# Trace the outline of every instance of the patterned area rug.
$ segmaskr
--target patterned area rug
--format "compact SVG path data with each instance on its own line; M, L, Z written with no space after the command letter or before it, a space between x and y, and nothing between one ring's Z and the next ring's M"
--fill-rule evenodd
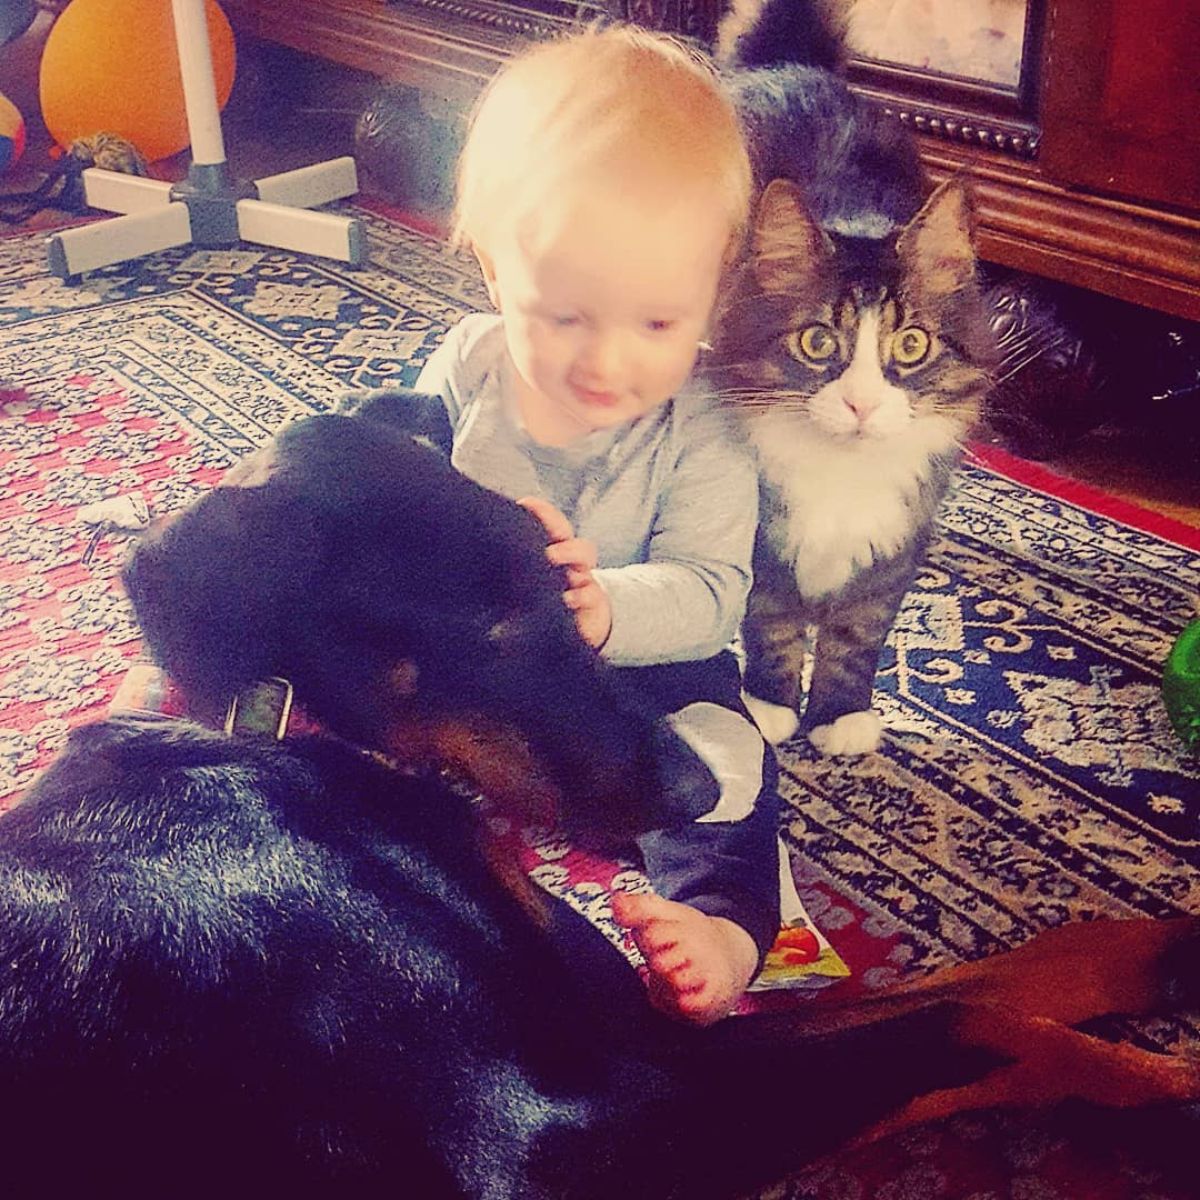
M894 630L878 685L887 738L881 753L851 762L825 762L799 743L782 749L783 788L793 810L788 835L805 905L855 974L838 988L875 988L904 973L1018 944L1036 930L1074 917L1200 913L1200 763L1172 736L1158 691L1161 664L1200 596L1200 536L1089 494L996 452L980 452L947 506L939 538ZM425 357L459 315L487 304L472 263L379 213L366 211L372 262L357 271L272 250L177 251L100 272L71 289L46 274L41 234L0 239L0 808L12 801L62 744L69 727L101 716L139 647L136 631L115 582L131 533L80 519L79 509L113 497L139 495L153 514L176 509L213 483L238 457L299 416L330 408L346 388L412 381ZM773 1194L837 1200L1002 1200L1142 1200L1182 1196L1116 1149L1082 1158L1071 1132L1055 1121L984 1117L932 1129L809 1172ZM1194 1023L1160 1020L1139 1026L1139 1035L1158 1046L1200 1045ZM801 1100L820 1085L795 1083Z

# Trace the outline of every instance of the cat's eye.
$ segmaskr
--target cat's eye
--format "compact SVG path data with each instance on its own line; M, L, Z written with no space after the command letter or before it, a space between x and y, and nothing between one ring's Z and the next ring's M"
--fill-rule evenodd
M927 332L917 326L910 326L899 331L893 335L891 342L891 358L900 366L910 367L918 365L928 356L931 346L931 340Z
M795 358L819 363L827 361L838 352L838 342L836 336L827 326L820 324L812 324L800 332L788 334L787 347L790 354Z

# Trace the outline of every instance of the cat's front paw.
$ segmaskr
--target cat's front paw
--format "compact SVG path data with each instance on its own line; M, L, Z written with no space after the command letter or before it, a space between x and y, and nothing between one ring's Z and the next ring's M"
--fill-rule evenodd
M809 733L809 740L819 752L827 756L858 755L874 752L878 747L881 739L882 725L878 714L871 710L865 710L844 715L830 723L813 728Z
M789 739L795 732L799 723L797 715L791 708L761 699L743 691L742 696L743 702L765 740L772 745L777 745Z

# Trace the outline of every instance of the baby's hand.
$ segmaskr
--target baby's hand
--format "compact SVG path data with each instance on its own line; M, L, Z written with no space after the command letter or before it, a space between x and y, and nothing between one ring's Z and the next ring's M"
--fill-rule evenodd
M611 632L612 616L609 598L591 574L597 565L597 546L590 540L576 537L569 521L555 506L540 498L526 497L517 501L540 520L550 541L546 552L549 561L566 569L568 588L563 595L564 603L573 611L579 633L590 646L600 648Z

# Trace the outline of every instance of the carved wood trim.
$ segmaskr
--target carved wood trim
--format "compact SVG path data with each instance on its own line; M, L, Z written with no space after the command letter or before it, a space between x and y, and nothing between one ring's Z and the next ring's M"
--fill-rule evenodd
M500 0L490 3L480 3L475 0L405 0L403 5L391 4L393 8L402 8L412 15L426 15L432 12L434 20L448 17L508 31L525 38L545 38L569 26L614 14L612 7L601 0L578 0L578 4L565 0L534 0L533 5L519 6L506 4Z
M283 13L278 0L221 0L225 11L239 32L399 82L409 83L449 99L470 101L500 65L516 48L608 14L705 41L713 37L723 0L536 0L524 5L498 0L408 0L403 5L380 0L289 0Z
M1032 122L1010 121L982 115L964 108L898 100L893 96L860 84L853 84L854 89L887 115L897 120L912 132L967 146L989 150L1023 160L1036 160L1040 144L1040 131Z
M1024 166L1001 156L953 146L927 137L919 139L923 161L936 183L953 176L971 179L977 204L980 252L986 260L1048 277L1194 320L1200 320L1200 215L1147 206L1071 189L1048 180L1034 163Z
M1037 158L1041 140L1039 106L1045 23L1052 18L1052 0L1028 0L1019 80L1015 87L940 73L934 70L854 56L848 66L852 87L914 132L1027 160Z

